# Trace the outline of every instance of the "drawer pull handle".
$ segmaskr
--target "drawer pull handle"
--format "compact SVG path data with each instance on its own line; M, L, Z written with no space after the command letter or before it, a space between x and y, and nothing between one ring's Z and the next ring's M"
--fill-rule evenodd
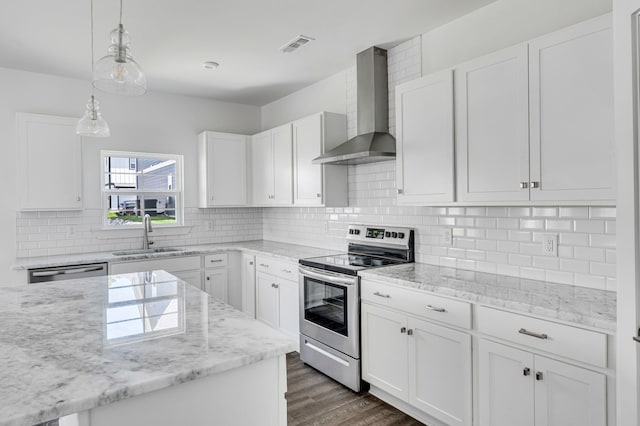
M261 263L260 262L259 266L267 268L269 267L269 265Z
M406 327L401 327L400 332L402 333L406 333L407 331Z
M292 271L287 269L282 269L282 272L290 274L292 273Z
M271 284L272 287L277 289L279 287L278 284L274 283Z
M530 376L531 372L530 368L528 367L524 367L523 370L523 376Z
M445 313L447 309L435 307L431 305L426 305L425 308L426 309L442 313Z
M379 292L378 293L377 291L373 293L373 295L385 298L391 298L391 296L387 294L383 294Z
M212 263L216 263L221 262L224 260L220 259L210 259L211 264Z
M522 328L518 331L521 335L522 334L540 339L548 339L548 335L543 333L542 334L529 331L524 328Z

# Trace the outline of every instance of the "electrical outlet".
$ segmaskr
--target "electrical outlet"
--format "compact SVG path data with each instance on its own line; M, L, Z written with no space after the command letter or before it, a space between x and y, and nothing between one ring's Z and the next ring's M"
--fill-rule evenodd
M451 228L444 228L442 231L442 236L441 234L442 241L441 241L443 245L448 246L452 246L453 244L453 232Z
M206 231L213 231L214 229L214 221L212 220L206 220L205 222L204 220L205 230Z
M558 238L557 234L544 234L542 240L542 254L548 256L558 256L557 244L558 246Z
M66 228L66 237L67 239L74 238L77 236L77 230L76 226L72 225L68 225Z

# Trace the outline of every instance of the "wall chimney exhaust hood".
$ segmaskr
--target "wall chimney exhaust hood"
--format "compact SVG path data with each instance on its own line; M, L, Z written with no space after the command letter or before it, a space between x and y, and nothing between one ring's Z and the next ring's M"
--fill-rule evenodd
M357 117L358 135L313 160L313 164L335 164L342 165L361 164L393 160L396 155L395 138L388 131L388 88L387 65L387 51L375 46L357 54Z

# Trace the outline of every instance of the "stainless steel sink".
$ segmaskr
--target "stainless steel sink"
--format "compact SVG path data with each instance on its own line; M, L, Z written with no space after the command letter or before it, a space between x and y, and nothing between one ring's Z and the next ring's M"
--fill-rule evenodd
M118 251L111 253L115 256L125 256L143 254L165 253L174 252L179 252L184 250L177 248L154 248L150 249L145 249Z

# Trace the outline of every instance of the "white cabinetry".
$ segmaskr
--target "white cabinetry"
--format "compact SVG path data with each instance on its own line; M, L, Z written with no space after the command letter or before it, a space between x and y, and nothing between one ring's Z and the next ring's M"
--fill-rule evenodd
M364 380L388 394L449 425L472 425L472 415L471 334L465 330L459 331L449 327L463 324L470 327L471 311L468 303L369 281L362 284L362 375ZM425 320L434 319L444 325Z
M520 188L520 182L529 186L528 92L528 66L527 45L521 45L485 56L455 67L456 148L457 152L457 192L459 201L525 201L529 199L528 191Z
M243 253L241 260L241 271L242 293L242 311L250 315L255 318L256 314L256 278L255 255Z
M257 205L292 205L292 197L293 172L292 159L292 124L288 124L254 135L251 140L252 176L253 181L252 188L252 204Z
M297 269L297 264L279 260L264 256L256 256L256 318L285 333L295 341L299 343L299 289Z
M479 414L480 426L510 426L516 424L526 426L607 426L606 378L605 374L565 362L561 362L550 358L547 354L573 359L578 362L604 368L607 364L607 346L606 335L597 332L486 307L480 306L478 310L478 327L480 332L487 336L479 339ZM493 342L489 338L503 339L507 344ZM512 348L509 344L521 346L525 348ZM535 351L544 351L545 355L540 355Z
M338 114L323 112L293 122L293 194L293 203L297 206L344 206L348 205L347 172L347 167L338 165L322 165L312 164L312 160L325 152L346 141L346 116Z
M226 206L243 206L247 204L247 172L246 165L247 161L246 150L247 136L243 135L214 132L204 132L199 135L198 143L199 177L199 208Z
M604 374L599 373L537 355L484 339L480 339L479 354L479 397L480 426L510 426L514 425L531 426L606 426L606 380Z
M610 14L555 32L525 44L493 53L455 67L456 159L458 201L468 202L497 201L573 201L594 202L615 200L615 158L613 128L613 46Z
M18 190L18 209L23 210L81 210L83 206L82 179L82 138L75 133L77 118L58 117L54 116L18 113L16 117L17 121L19 163Z
M203 290L212 296L226 303L229 303L228 291L228 273L227 268L228 258L226 253L222 253L220 254L213 254L204 256L204 285Z
M613 34L610 14L605 16L561 30L535 40L529 44L531 157L531 200L615 200L615 168L613 90Z
M430 202L454 202L454 145L453 122L453 70L446 70L400 85L396 87L396 146L397 150L396 169L399 204L416 204Z

